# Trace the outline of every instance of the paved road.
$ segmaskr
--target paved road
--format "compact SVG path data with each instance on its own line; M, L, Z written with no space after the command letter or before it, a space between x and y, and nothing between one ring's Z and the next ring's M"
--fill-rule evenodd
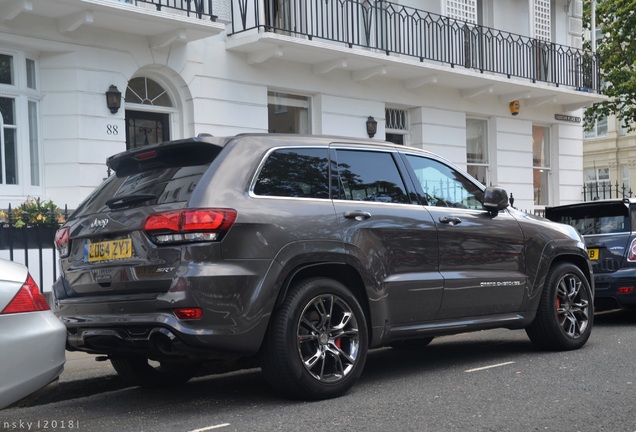
M275 396L257 369L199 378L174 391L151 391L134 388L101 389L99 393L55 402L27 407L14 407L0 412L0 430L19 431L20 422L31 422L33 430L69 430L70 421L81 431L207 431L462 431L591 431L636 432L636 411L633 400L636 372L632 365L636 348L636 314L624 312L597 316L597 323L589 343L581 350L563 353L535 351L522 331L497 330L439 338L421 352L407 352L385 349L372 352L360 381L348 395L337 399L310 403L283 400ZM60 383L61 390L74 381L83 382L85 388L119 382L108 364L94 364L85 357L72 357ZM42 421L57 422L58 429L42 428ZM71 374L83 378L70 381ZM62 421L67 423L64 429L58 428Z

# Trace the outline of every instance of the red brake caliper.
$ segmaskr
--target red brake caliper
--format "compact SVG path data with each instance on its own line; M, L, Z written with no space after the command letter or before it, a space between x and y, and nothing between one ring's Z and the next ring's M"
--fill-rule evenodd
M339 349L341 349L341 338L339 338L334 340L334 345Z

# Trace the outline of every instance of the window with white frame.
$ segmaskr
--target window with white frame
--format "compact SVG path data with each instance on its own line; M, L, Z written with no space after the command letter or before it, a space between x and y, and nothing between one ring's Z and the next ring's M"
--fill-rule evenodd
M310 99L305 96L280 92L268 91L268 129L270 133L307 134L311 134L310 125L310 115L309 113Z
M25 194L34 192L32 188L41 186L41 161L39 143L39 98L36 61L19 52L0 52L0 193Z
M534 204L541 206L549 205L550 200L550 190L551 186L550 181L550 128L548 127L533 125L533 174L534 196Z
M478 23L477 22L477 7L476 0L446 0L446 15L450 18L456 19L474 24Z
M611 186L610 177L610 172L609 167L594 167L592 168L588 168L584 170L584 177L585 193L586 197L598 197L603 196L604 191Z
M466 138L467 160L467 172L472 176L487 186L489 180L489 165L488 142L488 123L486 119L466 118Z
M595 121L593 126L590 130L585 130L584 135L585 139L590 139L602 137L606 137L608 130L608 119L605 115L603 117Z
M395 108L385 108L385 139L387 141L402 145L406 144L405 137L409 130L408 121L408 114L407 110Z
M630 168L629 164L623 164L620 169L621 171L622 194L625 196L629 196L631 191L630 182Z
M534 20L534 35L536 39L542 40L547 42L551 41L551 23L550 0L534 0L533 16Z

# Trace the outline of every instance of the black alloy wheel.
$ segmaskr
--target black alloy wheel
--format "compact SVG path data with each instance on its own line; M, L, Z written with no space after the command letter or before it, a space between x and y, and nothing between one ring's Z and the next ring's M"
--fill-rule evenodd
M528 335L533 343L542 349L555 350L569 350L581 348L590 337L593 324L593 295L588 281L579 268L573 264L563 262L554 266L548 273L536 317L534 321L526 330Z
M273 387L287 397L313 400L330 398L340 396L350 389L361 373L366 360L368 339L365 317L357 299L345 286L335 280L324 278L313 278L301 282L292 288L282 306L275 315L271 323L261 355L264 374Z

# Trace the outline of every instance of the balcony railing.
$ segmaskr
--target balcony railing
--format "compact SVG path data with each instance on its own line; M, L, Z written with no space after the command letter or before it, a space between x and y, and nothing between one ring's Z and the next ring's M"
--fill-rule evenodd
M195 17L201 19L208 19L212 21L216 21L217 17L213 12L213 0L119 0L120 2L138 5L145 5L154 6L158 12L159 11L166 9L183 14L189 17Z
M416 58L420 61L432 61L510 77L516 77L570 87L578 90L598 92L600 87L599 58L591 52L469 23L421 10L385 1L349 0L233 0L232 5L232 35L256 29L309 39L318 39L344 45L350 48L357 47Z

